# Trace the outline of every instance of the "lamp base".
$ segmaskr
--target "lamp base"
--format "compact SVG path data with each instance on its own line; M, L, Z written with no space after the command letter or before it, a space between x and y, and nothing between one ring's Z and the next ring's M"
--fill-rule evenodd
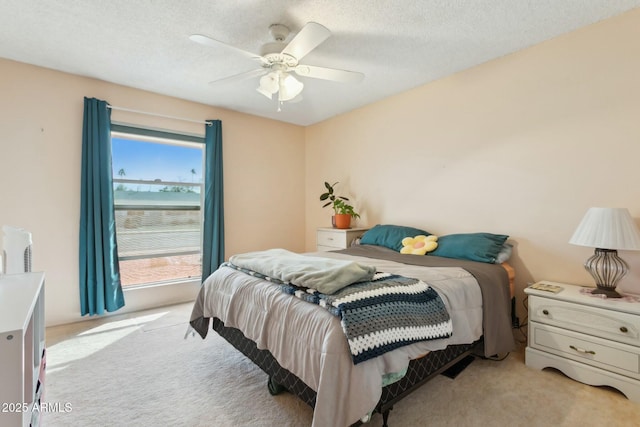
M623 296L611 288L604 288L598 287L592 291L591 294L603 294L608 298L622 298Z
M587 260L584 265L585 269L589 272L594 279L597 287L598 288L591 293L596 294L603 294L610 298L621 298L622 296L615 291L618 281L627 273L628 269L626 262L619 257L616 250L608 249L596 248L594 255Z

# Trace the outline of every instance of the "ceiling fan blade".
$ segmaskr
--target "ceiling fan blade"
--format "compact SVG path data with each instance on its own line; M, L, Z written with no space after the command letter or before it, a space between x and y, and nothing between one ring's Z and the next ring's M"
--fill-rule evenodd
M350 71L316 66L308 65L297 65L294 70L298 75L305 77L309 77L346 83L358 83L364 79L364 74L359 72Z
M289 55L295 58L299 61L306 55L329 37L331 33L327 28L320 24L313 22L307 23L293 39L284 49L281 53Z
M260 76L265 74L270 71L264 68L255 69L229 76L209 82L209 84L214 85L230 83L237 82L249 79Z
M250 52L244 50L239 48L220 41L203 35L197 34L189 35L189 39L197 43L207 46L216 48L222 46L232 49L239 52L252 59L263 60L261 56L257 54Z

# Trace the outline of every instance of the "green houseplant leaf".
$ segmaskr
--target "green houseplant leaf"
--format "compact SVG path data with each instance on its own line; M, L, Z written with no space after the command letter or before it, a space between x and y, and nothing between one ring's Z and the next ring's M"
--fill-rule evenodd
M322 201L328 200L322 207L326 207L330 205L333 205L334 212L337 214L348 214L355 218L359 218L359 215L350 204L344 203L349 201L348 197L340 196L335 194L334 187L339 183L329 184L328 182L324 182L325 187L327 191L321 194L319 199Z

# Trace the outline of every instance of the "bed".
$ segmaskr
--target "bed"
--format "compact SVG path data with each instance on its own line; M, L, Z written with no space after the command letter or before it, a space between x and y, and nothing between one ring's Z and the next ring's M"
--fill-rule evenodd
M283 292L281 286L263 278L223 265L204 282L193 308L190 324L203 338L213 329L253 361L269 375L268 390L274 394L285 388L314 408L313 427L355 425L368 420L373 411L381 412L386 426L389 411L397 401L436 375L474 352L487 356L507 353L515 347L511 327L512 270L505 264L493 264L434 256L405 255L386 247L362 244L340 251L309 253L304 256L353 261L359 265L374 266L377 271L417 278L427 283L441 296L454 324L451 337L412 343L356 364L352 359L340 320L324 308Z

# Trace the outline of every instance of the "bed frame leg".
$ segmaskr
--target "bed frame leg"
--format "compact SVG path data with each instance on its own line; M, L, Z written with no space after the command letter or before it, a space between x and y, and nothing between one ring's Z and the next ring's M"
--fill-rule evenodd
M390 411L391 409L392 411L393 407L391 407L385 411L382 415L383 419L383 423L382 427L388 427L388 419Z
M286 389L286 388L275 381L272 376L269 376L268 379L267 386L270 394L274 396L275 396L287 390Z

